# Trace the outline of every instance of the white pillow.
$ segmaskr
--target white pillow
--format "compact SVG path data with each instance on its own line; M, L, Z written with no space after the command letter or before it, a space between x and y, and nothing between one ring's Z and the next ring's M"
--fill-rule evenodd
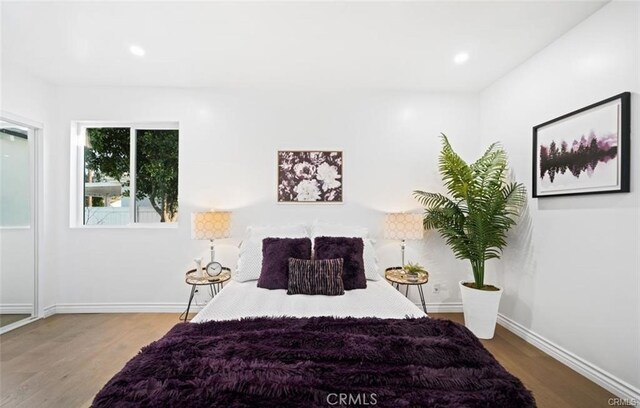
M373 245L373 241L367 238L363 238L364 245L363 258L364 262L365 274L367 280L377 281L381 279L378 268L378 262L374 246Z
M246 238L240 245L240 249L238 263L233 279L240 282L258 280L261 272L262 264L262 240L267 237L290 238L304 238L309 237L306 226L302 225L292 225L290 226L251 226L247 228Z
M378 264L374 246L372 240L368 239L368 232L367 228L356 226L351 226L340 224L334 224L321 222L316 220L312 225L311 230L312 242L317 237L323 236L336 237L354 237L363 239L364 247L363 256L365 271L365 275L368 280L376 281L381 279L378 269Z
M261 240L268 237L291 238L300 238L309 237L309 232L305 224L297 224L299 225L275 226L251 226L247 227L247 239L256 239Z
M357 226L353 226L338 224L327 223L315 220L311 227L311 235L312 239L320 236L343 237L349 237L368 238L368 232L367 228Z

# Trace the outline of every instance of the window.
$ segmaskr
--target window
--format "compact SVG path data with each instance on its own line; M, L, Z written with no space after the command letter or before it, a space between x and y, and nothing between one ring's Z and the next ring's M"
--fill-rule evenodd
M77 217L80 225L103 225L108 226L140 224L176 223L178 215L178 160L179 132L176 124L99 124L83 123L77 125L79 142L78 161L79 177L81 181L78 196L82 197L81 213Z

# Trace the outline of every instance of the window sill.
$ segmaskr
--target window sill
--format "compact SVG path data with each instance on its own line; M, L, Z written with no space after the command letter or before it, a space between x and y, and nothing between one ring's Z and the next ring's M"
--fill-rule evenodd
M162 223L154 224L148 223L150 224L137 224L115 225L73 225L69 228L76 229L129 229L133 230L146 229L178 229L178 223Z

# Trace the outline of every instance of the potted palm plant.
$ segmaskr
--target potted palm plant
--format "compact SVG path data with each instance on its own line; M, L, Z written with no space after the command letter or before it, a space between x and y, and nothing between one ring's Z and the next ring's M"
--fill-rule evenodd
M520 210L526 201L526 191L524 185L509 180L506 153L497 143L492 144L476 162L468 164L454 151L446 136L442 134L442 150L439 157L439 171L449 195L414 190L414 195L425 208L424 221L424 228L438 230L458 259L466 259L470 261L474 279L473 282L460 281L465 324L478 338L493 338L502 288L485 283L485 262L491 259L499 259L506 244L506 235L509 229L516 224Z

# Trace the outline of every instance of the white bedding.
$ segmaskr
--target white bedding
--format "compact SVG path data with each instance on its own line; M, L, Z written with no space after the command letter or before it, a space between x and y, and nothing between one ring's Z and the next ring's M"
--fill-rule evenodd
M299 317L325 316L344 317L368 317L391 318L424 317L425 313L390 285L386 280L372 281L367 281L367 288L363 289L347 291L342 296L300 295L287 295L285 290L270 290L257 287L257 281L239 282L231 280L225 286L192 320L192 322L201 322L213 320L232 320L247 317L267 316L276 317L284 316Z

